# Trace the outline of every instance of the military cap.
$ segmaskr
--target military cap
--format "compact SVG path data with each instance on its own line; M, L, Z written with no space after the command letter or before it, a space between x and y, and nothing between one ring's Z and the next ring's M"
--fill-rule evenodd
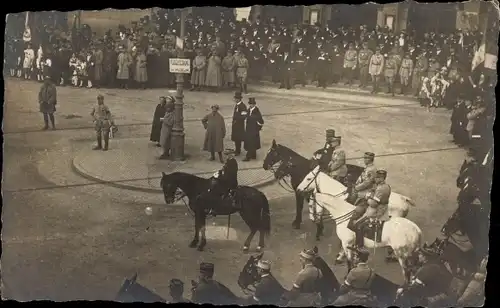
M327 129L326 132L326 137L335 137L335 130L333 129Z
M336 141L341 142L341 136L335 136L332 138Z
M217 104L215 104L211 106L211 109L214 109L219 110L220 108L221 107Z
M257 264L257 267L262 269L265 270L270 270L271 266L270 262L266 260L259 260Z
M184 285L184 284L181 280L177 279L173 278L175 279L171 279L169 284L169 288L174 289L182 288Z
M376 171L376 176L385 177L387 176L387 171L381 169Z
M256 103L256 101L254 97L250 97L248 101L248 104L253 105L257 104Z
M173 103L175 101L174 97L169 95L170 96L165 97L165 98L168 104L169 103Z
M103 99L104 99L104 96L100 94L97 96L97 98L98 100Z
M375 154L371 152L365 152L364 154L364 158L368 158L373 159L375 156Z
M312 260L316 258L317 254L314 250L308 249L303 249L305 250L301 251L299 255L303 258L308 260Z
M202 262L200 265L200 273L202 273L213 274L214 270L214 264L212 263Z

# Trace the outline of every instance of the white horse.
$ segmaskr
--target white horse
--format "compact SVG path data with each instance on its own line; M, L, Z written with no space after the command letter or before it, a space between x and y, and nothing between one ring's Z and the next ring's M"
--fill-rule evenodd
M319 171L319 167L316 167L304 178L297 188L298 191L307 192L312 192L312 197L317 214L322 214L323 210L327 210L332 218L336 223L336 227L337 235L341 242L343 251L346 254L349 270L352 266L352 254L351 250L346 248L354 245L356 236L354 232L347 227L355 207L351 204L345 201L342 194L332 195L326 192L326 187L332 187L335 189L340 189L340 183L334 180L324 173ZM403 217L394 216L387 220L384 224L381 235L381 241L378 243L365 237L364 242L365 247L369 248L390 247L394 250L394 254L402 268L403 274L407 282L409 282L410 274L408 268L409 264L408 259L413 256L417 249L421 247L422 237L422 233L419 227L413 222Z

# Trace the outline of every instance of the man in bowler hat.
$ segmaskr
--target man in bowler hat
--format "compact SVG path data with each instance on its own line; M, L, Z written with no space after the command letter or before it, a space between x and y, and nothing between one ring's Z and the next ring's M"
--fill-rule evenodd
M255 98L251 97L248 102L249 106L248 113L246 116L246 126L244 146L247 153L245 159L242 161L249 161L256 158L256 151L261 148L260 137L260 131L264 125L264 121L261 113L258 107L256 107L256 103Z
M247 107L242 100L242 95L239 91L235 93L234 98L235 104L233 112L231 139L235 145L235 156L239 156L241 153L241 145L244 140L245 136L245 122L247 114Z

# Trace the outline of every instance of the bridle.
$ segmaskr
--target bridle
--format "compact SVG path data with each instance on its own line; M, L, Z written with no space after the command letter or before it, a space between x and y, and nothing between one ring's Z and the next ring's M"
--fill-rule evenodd
M191 209L187 203L184 198L188 196L178 187L176 187L176 192L175 190L174 195L172 203L174 203L180 200L182 200L183 203L188 211L189 214L193 217L195 216L194 212Z

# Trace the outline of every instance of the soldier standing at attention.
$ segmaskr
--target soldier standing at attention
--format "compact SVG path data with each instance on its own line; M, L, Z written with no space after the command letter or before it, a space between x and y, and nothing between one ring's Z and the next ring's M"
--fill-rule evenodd
M351 195L348 202L355 204L358 199L365 198L366 194L372 190L375 183L374 181L376 174L377 169L374 165L375 154L370 152L365 152L364 157L365 168L362 173L357 180L352 190Z
M345 53L344 60L344 73L347 79L346 85L351 85L353 81L355 69L356 69L357 59L357 52L354 48L354 44L350 43L348 49Z
M395 95L394 90L394 83L395 77L397 73L397 64L396 57L392 52L387 58L385 62L385 66L384 73L385 79L388 86L387 93L391 93L393 97Z
M373 84L373 89L371 93L377 93L379 89L379 84L381 75L383 70L384 62L384 57L381 53L380 47L377 47L376 50L375 54L371 56L369 66L369 73L371 76Z
M94 118L95 127L97 138L97 145L92 150L100 150L107 151L108 149L109 137L110 129L112 125L111 113L108 107L104 103L104 97L101 95L97 95L97 106L94 106L92 111L90 115ZM102 138L104 134L104 149L102 146Z
M55 86L50 79L50 76L45 76L44 82L42 85L38 96L40 112L43 113L44 123L45 124L43 130L48 130L49 118L52 125L52 129L55 130L55 123L54 112L56 111L57 97L57 91Z
M410 86L410 82L413 71L413 61L410 57L410 53L406 53L402 61L401 66L399 71L401 87L400 92L400 94L406 94L407 91L409 86Z
M237 58L236 69L236 74L238 82L240 86L240 92L244 92L245 94L249 93L247 91L247 77L248 73L249 63L243 52L241 52L241 48L239 48L236 53Z
M368 44L367 42L363 42L363 49L359 51L358 59L359 65L360 82L360 86L358 87L365 88L366 86L368 81L369 69L370 61L373 54L373 52L368 48Z
M299 253L302 270L299 272L291 291L285 294L285 298L295 306L301 306L305 307L318 305L320 301L318 283L323 276L322 272L316 267L315 267L313 263L318 254L315 251L310 249L306 249Z

